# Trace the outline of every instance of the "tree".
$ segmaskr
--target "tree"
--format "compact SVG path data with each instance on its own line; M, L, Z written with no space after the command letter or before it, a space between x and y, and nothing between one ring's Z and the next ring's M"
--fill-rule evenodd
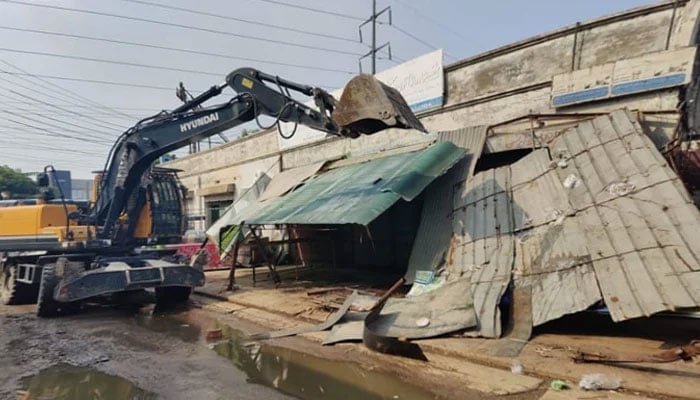
M19 171L5 165L0 165L0 192L4 196L9 195L9 199L24 198L32 197L38 193L38 188L35 182L30 178Z

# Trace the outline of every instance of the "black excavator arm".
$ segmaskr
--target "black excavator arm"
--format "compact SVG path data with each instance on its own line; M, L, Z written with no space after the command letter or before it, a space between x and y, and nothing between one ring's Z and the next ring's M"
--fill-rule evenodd
M370 121L371 129L359 127L356 122L339 126L332 116L339 106L343 108L331 95L322 89L293 82L249 68L240 68L226 76L226 83L213 87L170 112L162 112L141 121L121 135L110 152L109 161L101 181L97 202L88 215L79 217L82 223L98 226L97 239L121 242L129 240L129 234L118 236L115 228L122 214L134 215L128 208L129 200L136 190L144 190L149 168L162 155L244 123L257 119L261 114L273 117L278 121L297 123L334 135L356 137L361 133L370 134L390 126L424 130L397 91L376 81L371 83L380 87L381 93L367 93L366 84L362 86L363 93L352 93L351 106L340 112L346 118L368 120L348 108L356 106L357 98L378 99L392 98L392 104L376 112L384 121L381 127L374 121ZM224 104L202 107L204 102L221 94L227 86L235 90L237 95ZM309 107L292 98L290 91L312 97L318 110ZM371 76L360 76L363 82L374 80ZM372 109L366 104L359 104L364 112ZM132 225L125 231L133 232Z

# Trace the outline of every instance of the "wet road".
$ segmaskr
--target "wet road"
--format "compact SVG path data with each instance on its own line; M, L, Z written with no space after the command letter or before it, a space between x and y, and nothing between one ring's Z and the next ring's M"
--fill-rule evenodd
M249 382L248 376L228 359L219 355L206 344L204 337L209 326L192 322L192 311L164 314L154 313L152 306L128 311L98 308L73 316L48 320L35 318L33 306L0 307L0 399L156 399L286 399L291 398L269 387Z
M202 310L195 306L175 311L159 312L152 305L124 310L92 305L78 314L54 319L40 319L34 316L35 306L0 307L0 399L104 400L173 399L298 399L309 400L342 399L379 400L392 399L432 400L439 396L402 380L393 373L378 371L372 364L349 362L345 356L333 359L316 356L317 347L310 351L274 346L264 342L249 342L237 328L246 323L223 313ZM220 337L212 338L206 338L211 332L219 332Z

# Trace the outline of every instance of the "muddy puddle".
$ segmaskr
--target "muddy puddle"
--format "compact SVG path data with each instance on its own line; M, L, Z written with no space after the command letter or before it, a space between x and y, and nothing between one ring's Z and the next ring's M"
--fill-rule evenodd
M247 374L250 382L272 387L282 392L304 400L331 399L359 399L363 400L386 399L413 399L417 400L436 399L435 395L421 388L410 385L391 375L369 370L355 363L335 361L317 357L293 350L244 341L240 333L227 327L222 327L225 336L230 339L212 345L214 351L231 361L234 365Z
M120 377L104 373L88 367L78 367L66 364L58 364L41 371L35 375L22 379L17 398L21 400L37 399L68 400L82 399L87 400L104 400L108 399L119 400L143 400L158 399L157 395L139 388L129 381Z

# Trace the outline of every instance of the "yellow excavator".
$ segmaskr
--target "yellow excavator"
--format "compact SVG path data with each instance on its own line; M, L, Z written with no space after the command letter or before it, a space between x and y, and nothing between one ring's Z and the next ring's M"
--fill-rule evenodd
M52 317L76 310L84 300L128 291L154 288L157 303L172 304L187 301L193 287L204 285L204 273L198 266L181 263L166 254L141 251L143 244L178 240L184 229L184 193L176 178L175 171L159 169L153 166L155 160L172 151L247 122L254 121L261 127L259 115L274 117L276 123L287 122L304 125L334 135L353 138L395 127L425 131L398 91L382 83L370 75L359 75L348 82L339 101L321 88L300 84L250 68L241 68L230 73L223 84L214 86L171 111L164 111L142 120L118 137L109 154L105 169L99 174L90 208L84 209L64 199L52 200L47 195L35 205L12 205L0 208L0 301L5 304L38 303L37 314L42 317ZM220 95L227 86L238 93L223 104L204 106L205 102ZM291 92L310 97L316 107L307 105L293 98ZM48 186L50 167L37 178L40 186Z

